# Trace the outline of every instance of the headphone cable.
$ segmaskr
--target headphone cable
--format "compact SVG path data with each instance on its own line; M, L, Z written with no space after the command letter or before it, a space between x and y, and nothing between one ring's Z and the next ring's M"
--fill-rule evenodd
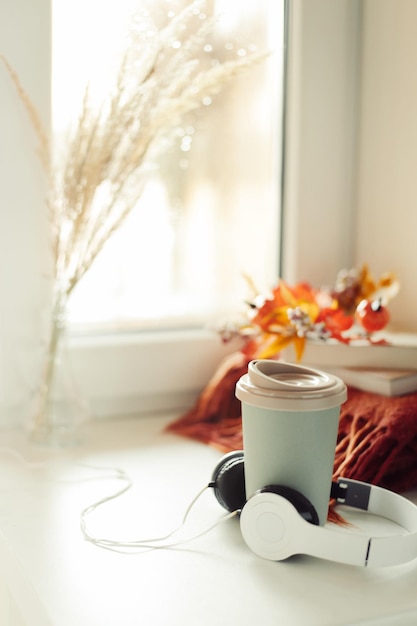
M203 536L212 530L221 523L237 515L241 511L238 509L221 517L208 527L202 531L190 537L176 541L159 545L159 542L165 542L177 533L184 528L189 515L195 504L206 490L211 487L210 483L204 486L191 501L186 510L181 523L174 530L163 536L145 539L125 541L108 539L95 536L87 529L87 517L94 512L97 508L110 501L126 493L132 487L132 482L122 470L117 478L127 481L127 484L114 493L101 499L85 508L81 513L80 518L80 526L82 534L85 540L99 547L118 552L126 553L132 549L164 549L176 547L192 541Z

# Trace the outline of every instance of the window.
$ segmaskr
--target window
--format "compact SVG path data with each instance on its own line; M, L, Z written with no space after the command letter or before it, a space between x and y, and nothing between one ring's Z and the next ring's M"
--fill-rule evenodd
M159 161L159 168L148 183L142 198L122 228L108 243L87 275L83 278L70 301L71 323L96 328L132 328L201 326L209 320L220 321L240 310L249 291L242 275L247 274L264 290L275 281L278 274L282 95L284 2L215 0L202 5L219 18L217 27L200 53L218 58L230 58L252 46L273 52L270 57L238 79L233 80L211 104L188 118L176 129L177 138ZM151 14L162 7L166 13L182 5L178 2L152 3L124 0L115 3L98 0L81 0L69 3L64 0L53 0L53 125L57 134L75 119L86 84L90 80L98 101L110 90L119 57L124 47L132 11L148 6Z
M224 237L222 255L227 249L227 259L212 273L220 243L213 238L188 236L184 219L174 238L171 220L178 215L170 207L164 233L174 250L206 246L212 256L201 256L209 267L199 267L192 282L186 282L184 273L176 273L172 283L172 263L160 284L174 295L173 299L162 297L162 304L171 303L161 315L157 296L158 312L147 311L149 329L157 317L170 317L171 328L188 326L188 330L136 333L129 322L139 309L134 299L139 294L139 305L143 304L142 287L136 294L120 297L119 277L109 279L108 265L113 271L113 261L105 261L101 279L116 297L114 301L126 303L122 312L113 310L104 321L108 330L110 320L113 332L91 334L74 334L70 341L73 368L82 395L89 399L93 415L116 415L120 413L184 407L206 382L225 350L213 332L201 330L203 303L205 320L210 316L217 322L223 308L225 316L233 308L241 306L246 287L240 277L243 270L252 275L262 288L278 274L274 246L265 253L267 237L279 238L278 204L272 196L280 196L279 180L281 151L268 142L273 139L278 147L281 117L280 96L274 90L281 85L282 75L272 67L280 68L281 59L277 55L259 71L269 66L273 78L271 96L250 105L249 119L244 119L244 129L269 121L272 131L264 142L260 134L254 133L253 141L258 140L268 168L257 170L267 177L271 196L262 202L275 215L259 217L260 197L249 180L232 196L230 189L224 206L232 212L223 221L239 216L238 224L251 234L246 240L242 230L232 229L232 237L213 223L211 232ZM33 409L32 403L38 382L47 293L45 280L48 252L47 220L41 171L35 152L36 144L22 104L2 65L0 73L0 91L2 95L2 114L0 118L0 187L2 191L0 214L0 323L0 422L28 421ZM52 21L50 0L38 0L34 3L0 3L0 51L10 62L47 126L50 114L49 99ZM272 41L272 48L282 53L281 40L274 41L279 23L274 17L258 24L251 16L255 2L224 0L210 5L226 14L224 40L231 40L237 29L243 42L254 40L259 46ZM103 53L91 40L115 2L100 2L93 26L87 21L91 6L87 1L70 3L61 1L61 5L83 14L76 25L66 20L65 28L70 37L68 59L75 59L83 38L103 61ZM194 196L192 206L210 213L207 197L216 208L225 196L224 191L216 197L208 177L200 175L201 185L187 191L189 197ZM203 127L201 116L190 153L181 151L182 156L198 155L208 141L213 143L214 134ZM101 313L111 308L105 300L90 317L91 304L80 306L73 319L86 322L99 322ZM71 79L77 72L62 69L62 93L69 104L76 91ZM256 16L276 15L266 11L283 11L283 2L256 2ZM118 14L112 22L120 34L126 23L127 13L121 7L129 9L129 3L117 2ZM214 289L214 277L222 276L227 270L229 274L229 286ZM116 270L119 276L131 272L134 265L129 253L127 269ZM207 117L218 130L215 108L210 108ZM124 317L122 333L115 331L114 320ZM227 14L235 16L238 9L243 22L230 21ZM230 154L235 160L243 155L240 146ZM269 228L256 234L253 229L267 223ZM244 251L243 260L251 260L250 267L239 260L239 251ZM234 266L230 250L224 243L233 242ZM137 275L133 271L133 281L129 275L125 283L134 284ZM186 246L179 245L179 232L187 242ZM156 180L157 195L165 194ZM216 306L209 312L207 302L215 302ZM256 108L260 105L271 107L268 112ZM54 110L55 126L62 125ZM195 214L194 220L198 227L201 214ZM107 74L108 64L103 62L100 67ZM182 288L175 293L173 282ZM265 276L258 280L258 269ZM161 203L160 212L168 214ZM256 32L248 29L256 24ZM241 130L241 120L235 126ZM238 132L240 142L244 133Z
M315 284L332 279L338 268L354 262L354 170L359 56L356 52L360 33L360 2L325 0L290 0L291 8L284 179L285 193L283 272L287 280L306 279ZM2 114L0 118L0 186L2 193L0 211L0 379L0 422L4 424L27 420L30 413L40 350L40 331L45 299L43 269L47 248L43 217L44 197L32 136L24 112L7 75L0 70L0 91L2 95ZM74 336L71 341L74 373L78 376L81 393L91 401L93 415L116 415L125 412L183 408L205 383L224 352L215 335L197 330L132 333L126 325L125 332ZM46 122L49 114L48 94L50 55L50 0L38 0L34 3L0 3L0 50L10 61ZM275 281L277 269L275 265L270 274ZM72 31L71 54L76 50ZM231 2L235 9L245 4ZM254 255L258 250L252 247L249 254ZM102 7L115 4L102 2ZM65 88L68 97L72 90ZM278 154L276 164L279 177Z

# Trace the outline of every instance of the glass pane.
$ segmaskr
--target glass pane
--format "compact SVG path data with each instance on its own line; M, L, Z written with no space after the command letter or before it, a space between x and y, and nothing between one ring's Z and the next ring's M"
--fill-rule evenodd
M141 199L122 227L109 241L74 292L70 304L70 320L75 324L90 324L122 327L196 324L211 318L218 320L240 309L248 295L247 274L262 291L271 286L278 274L283 50L283 1L257 0L215 0L204 4L220 18L210 38L211 55L224 59L251 49L272 50L269 57L231 82L211 103L190 116L177 128L175 141L169 145L151 176ZM143 4L129 0L108 1L98 0L53 0L53 122L56 135L60 137L67 125L76 118L87 80L98 101L110 89L126 39L131 13ZM150 3L150 10L158 6L172 11L175 2ZM209 48L201 50L202 55L209 53Z

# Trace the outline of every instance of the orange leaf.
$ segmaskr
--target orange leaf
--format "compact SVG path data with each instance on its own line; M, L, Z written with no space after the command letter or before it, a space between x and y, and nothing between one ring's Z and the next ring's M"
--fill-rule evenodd
M280 336L275 339L263 348L260 353L258 358L263 359L267 359L275 357L278 353L292 342L294 338L294 334L289 336Z
M295 347L296 358L297 362L300 362L302 358L304 352L306 339L304 336L300 337L297 335L293 337L294 343L294 349Z

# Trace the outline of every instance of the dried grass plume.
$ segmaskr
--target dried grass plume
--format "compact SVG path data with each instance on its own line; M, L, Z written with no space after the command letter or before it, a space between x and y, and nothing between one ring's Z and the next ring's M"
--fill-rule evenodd
M74 288L89 269L103 247L135 206L142 193L149 168L165 145L163 141L186 114L205 105L232 79L263 59L266 53L248 52L222 62L207 51L214 49L210 44L217 18L205 16L206 0L196 0L188 4L161 27L157 26L150 12L133 18L129 36L129 45L122 59L113 88L100 106L94 105L87 86L78 119L68 134L62 153L52 159L52 147L36 109L22 86L16 73L4 57L0 57L14 84L38 139L38 154L51 182L48 197L52 242L52 256L55 311L63 307ZM164 3L152 3L156 15Z

